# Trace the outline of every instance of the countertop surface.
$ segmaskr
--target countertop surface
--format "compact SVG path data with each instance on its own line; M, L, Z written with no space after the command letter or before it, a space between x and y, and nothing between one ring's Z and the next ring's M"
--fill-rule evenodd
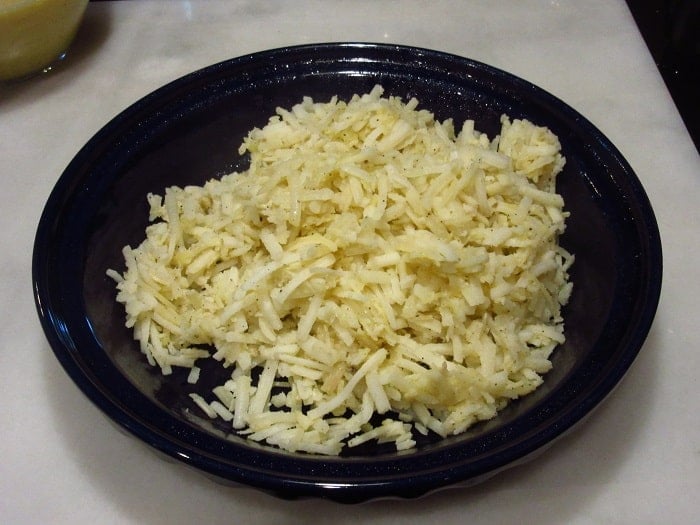
M0 520L4 523L366 523L528 523L611 524L696 523L700 485L700 424L698 398L700 331L696 329L700 283L696 258L700 244L700 158L624 0L504 0L495 2L399 1L144 1L92 2L66 62L44 77L0 88L0 160L3 263L0 267L2 401L0 407ZM146 446L119 431L80 393L56 360L43 335L33 304L30 269L33 239L42 208L56 180L83 144L116 114L146 94L181 75L228 58L279 46L326 41L367 41L415 45L458 54L501 68L536 84L570 104L606 134L628 160L642 182L656 212L664 248L664 287L655 323L640 354L622 383L592 416L532 462L511 469L475 487L446 490L418 500L386 500L350 507L317 500L286 502L250 489L224 487L181 465L165 461Z

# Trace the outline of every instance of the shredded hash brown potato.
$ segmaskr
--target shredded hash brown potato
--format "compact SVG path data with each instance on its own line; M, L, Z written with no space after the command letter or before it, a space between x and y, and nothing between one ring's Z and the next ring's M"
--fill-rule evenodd
M417 109L418 101L385 96L378 85L369 94L321 103L306 98L289 110L280 109L264 128L251 130L238 152L250 154L250 169L196 186L166 188L164 196L148 194L151 222L139 248L124 247L125 272L107 271L117 282L117 300L125 305L127 322L150 364L170 375L173 367L190 367L188 382L197 383L200 373L197 360L214 359L230 370L230 378L207 395L191 394L192 401L210 418L221 418L240 434L287 450L331 455L369 441L394 443L397 450L414 448L416 433L446 436L463 432L474 422L491 418L510 401L533 391L551 367L550 354L564 339L561 311L571 292L568 270L574 258L557 244L567 216L562 198L555 190L556 176L565 164L557 137L546 128L503 116L501 134L491 141L467 120L457 135L450 120L439 123L429 111Z

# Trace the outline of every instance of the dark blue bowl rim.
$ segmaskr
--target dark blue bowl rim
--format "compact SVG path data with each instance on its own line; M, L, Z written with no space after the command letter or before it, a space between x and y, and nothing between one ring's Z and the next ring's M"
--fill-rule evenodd
M616 148L596 127L567 104L538 87L509 73L480 62L438 51L398 45L370 43L326 43L286 47L256 53L221 62L189 74L164 86L136 102L103 127L78 153L58 180L47 202L38 225L34 246L32 273L35 302L43 329L55 355L70 377L88 398L123 429L166 455L223 480L250 485L284 497L323 497L345 502L352 502L387 496L415 497L445 486L474 483L529 457L562 435L591 412L618 384L636 357L651 327L660 296L662 269L661 242L653 210L640 182L627 162ZM563 406L553 405L536 427L524 431L505 444L493 442L481 455L462 456L459 443L438 450L380 459L370 463L353 458L346 459L292 456L261 448L249 448L227 443L227 456L222 458L220 442L209 434L193 431L184 437L169 435L169 430L180 423L153 406L154 420L139 419L103 379L109 375L103 368L90 369L79 357L86 349L77 345L76 328L69 324L54 282L57 259L55 244L61 232L57 231L57 219L75 188L75 178L101 154L103 144L118 140L117 133L160 105L161 101L222 78L240 75L254 75L256 68L293 67L298 63L323 69L325 62L316 62L323 57L329 60L341 59L353 64L357 71L387 65L398 68L417 63L428 76L446 70L464 82L486 82L501 86L513 95L537 102L554 114L561 116L590 141L588 145L624 185L626 204L636 208L635 224L644 253L642 280L634 308L635 318L620 337L623 348L614 362L608 363L593 383L582 389ZM99 351L99 343L95 339L92 351Z

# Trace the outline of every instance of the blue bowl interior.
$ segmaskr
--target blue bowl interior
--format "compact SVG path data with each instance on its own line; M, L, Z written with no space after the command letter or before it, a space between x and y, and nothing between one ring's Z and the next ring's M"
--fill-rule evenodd
M565 103L525 81L479 62L432 51L398 46L365 44L322 44L279 49L222 62L179 79L139 101L109 122L73 159L51 193L36 233L33 272L36 302L45 332L58 359L83 392L115 422L156 449L225 481L246 483L285 497L318 496L349 502L389 495L411 497L454 483L474 483L543 448L583 418L608 394L630 366L648 333L659 298L662 267L660 239L653 212L639 180L622 156L601 132ZM195 386L187 384L185 371L166 378L148 365L124 324L123 307L115 302L115 288L105 269L123 269L122 246L140 244L149 215L145 195L172 185L198 184L246 166L247 158L238 156L237 149L250 128L263 126L278 106L289 107L305 96L325 100L369 91L376 84L383 85L386 94L416 98L439 119L453 118L458 128L464 119L474 119L478 130L496 135L502 113L548 126L560 138L567 163L558 183L571 216L561 242L577 257L572 271L575 293L564 311L567 341L553 354L554 367L539 390L507 407L495 419L476 425L463 435L443 439L423 438L415 452L403 453L371 444L338 459L286 453L229 435L227 427L198 417L187 393L208 390L224 376L215 366Z

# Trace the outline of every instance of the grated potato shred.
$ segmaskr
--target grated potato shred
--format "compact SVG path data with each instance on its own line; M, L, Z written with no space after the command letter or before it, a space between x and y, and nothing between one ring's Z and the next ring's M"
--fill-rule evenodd
M191 368L187 381L195 384L203 373L197 361L213 358L230 372L230 378L207 394L190 394L194 405L210 418L220 418L240 435L287 450L330 455L366 442L393 443L398 450L415 448L416 433L446 436L463 432L475 422L491 418L510 401L535 390L551 367L550 354L564 339L562 309L572 290L568 272L574 257L557 243L568 215L554 183L565 162L557 137L546 128L503 116L501 133L492 140L474 129L474 121L466 121L458 134L451 119L440 123L414 99L386 98L378 85L370 93L322 103L306 98L289 110L280 108L264 128L251 130L238 152L250 154L250 169L196 186L166 188L164 195L148 194L151 221L141 246L124 248L125 272L107 271L117 282L117 300L125 306L126 322L150 364L170 375L173 366Z

